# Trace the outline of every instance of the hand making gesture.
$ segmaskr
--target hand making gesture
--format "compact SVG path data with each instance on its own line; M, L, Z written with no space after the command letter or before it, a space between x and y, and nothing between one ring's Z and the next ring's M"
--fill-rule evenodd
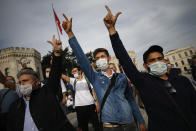
M122 12L117 12L115 16L114 16L108 6L106 4L105 8L106 8L108 12L105 18L104 19L104 23L108 30L111 36L112 35L116 33L115 26L116 21L118 17L121 13Z
M54 34L52 40L53 41L46 41L49 43L53 46L54 52L55 57L56 56L60 56L60 54L62 50L62 42L61 41L56 39Z
M72 18L70 18L70 21L64 13L63 15L65 19L65 21L63 21L62 26L64 30L67 34L69 38L72 38L74 35L72 31Z

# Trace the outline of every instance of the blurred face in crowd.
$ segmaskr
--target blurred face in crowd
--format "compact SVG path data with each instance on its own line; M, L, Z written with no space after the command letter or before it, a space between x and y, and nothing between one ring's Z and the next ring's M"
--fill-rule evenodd
M111 63L110 65L109 63L109 68L113 70L115 73L117 70L117 69L113 63Z
M46 74L46 78L49 78L49 75L51 71L51 68L46 68L45 72L46 72L45 76Z
M73 68L71 74L72 72L72 74L75 78L79 78L81 76L82 72L82 71L77 68Z
M194 57L193 62L196 66L196 58L195 59Z
M11 81L9 82L15 83L15 79L13 77L9 76L7 76L6 79L6 81Z

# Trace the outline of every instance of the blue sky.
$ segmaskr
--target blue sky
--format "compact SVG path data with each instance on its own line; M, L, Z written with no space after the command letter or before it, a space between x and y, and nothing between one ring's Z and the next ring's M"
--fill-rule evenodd
M122 12L116 24L116 27L127 50L132 50L136 52L137 59L141 65L142 61L142 54L150 45L157 44L161 45L164 48L165 52L172 49L181 48L192 44L196 48L196 0L1 0L0 9L0 48L15 47L27 47L34 48L40 52L42 56L52 49L50 45L46 41L51 39L53 34L57 34L51 5L53 3L56 11L61 21L63 20L62 13L65 13L69 18L73 17L73 30L78 40L85 52L92 51L99 47L107 48L112 55L114 55L109 38L108 33L103 23L103 19L107 12L104 5L108 4L114 14L118 11ZM61 36L64 46L68 46L68 39L65 33L63 31L63 36Z

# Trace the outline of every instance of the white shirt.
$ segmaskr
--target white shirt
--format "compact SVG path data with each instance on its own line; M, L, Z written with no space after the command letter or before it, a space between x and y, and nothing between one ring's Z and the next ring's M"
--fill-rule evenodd
M25 117L24 123L24 127L23 131L38 131L37 127L34 122L30 113L29 106L29 100L26 100L26 98L24 98L26 104Z
M86 80L84 77L80 80L77 79L76 86L75 88L74 85L75 78L70 78L70 83L73 87L76 93L75 94L75 106L82 106L91 105L95 103L94 100L94 99L91 94L89 90L89 88ZM92 86L91 87L92 89Z

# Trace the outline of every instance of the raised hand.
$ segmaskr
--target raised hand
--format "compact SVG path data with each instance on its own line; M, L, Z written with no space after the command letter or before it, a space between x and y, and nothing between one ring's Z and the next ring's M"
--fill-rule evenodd
M65 21L63 21L62 26L64 30L67 34L69 38L73 37L74 36L72 30L72 18L70 18L70 21L64 13L63 15L65 19Z
M46 41L49 43L53 46L54 52L55 57L56 56L60 56L60 54L62 50L62 42L61 41L56 39L54 34L52 40L53 41Z
M116 32L115 28L115 24L118 17L121 13L122 12L117 12L115 16L114 16L108 6L106 4L105 8L106 8L108 12L105 18L104 19L104 23L108 30L110 34L114 34Z

